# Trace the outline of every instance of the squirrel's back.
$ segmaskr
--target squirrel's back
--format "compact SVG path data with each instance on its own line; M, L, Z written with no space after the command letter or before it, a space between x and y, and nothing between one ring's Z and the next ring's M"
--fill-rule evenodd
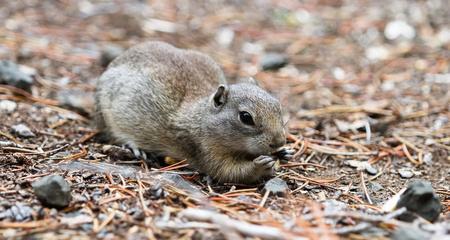
M225 84L224 74L218 65L209 57L198 52L179 49L162 42L146 42L131 48L114 60L99 79L97 86L97 120L99 127L111 137L119 142L134 142L138 145L148 145L149 142L155 144L148 149L166 148L176 136L172 136L172 123L178 110L184 105L188 105L200 98L207 97L220 83ZM152 131L151 135L145 134Z

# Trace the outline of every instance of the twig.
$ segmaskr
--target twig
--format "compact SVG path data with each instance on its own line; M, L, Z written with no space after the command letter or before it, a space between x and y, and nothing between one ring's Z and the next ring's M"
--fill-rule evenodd
M301 166L311 166L325 169L328 167L319 164L311 163L306 163L308 162L302 163L293 162L289 162L286 164L281 164L280 167L289 168Z
M413 159L413 158L409 152L407 148L406 144L402 144L402 149L405 154L405 155L409 161L410 161L414 164L416 165L420 165L420 163Z
M327 147L314 144L310 143L308 147L316 151L328 154L339 155L355 156L362 155L376 155L379 153L375 151L367 152L347 152L341 151Z
M18 145L23 145L23 143L22 143L11 135L7 133L0 131L0 135L1 135L7 138L12 141Z
M325 212L323 217L332 218L348 217L352 218L366 221L371 222L385 222L394 218L406 212L408 210L404 207L384 215L372 215L360 212L354 211L341 211ZM309 221L314 219L314 215L310 214L302 216L304 220Z
M336 234L343 235L354 232L359 232L371 226L371 224L364 222L363 222L354 226L350 226L342 227L337 229L331 230Z
M247 236L263 238L264 239L294 239L294 237L290 234L277 228L268 226L263 226L252 224L245 222L231 219L226 215L206 210L189 208L182 211L180 215L187 218L191 220L211 222L218 225L220 230L226 231L231 229ZM297 237L295 239L304 239L305 238Z
M101 231L102 229L108 225L110 221L114 218L115 214L115 210L113 210L107 217L98 227L98 228L92 230L97 233Z
M259 206L258 210L263 207L264 207L265 204L267 200L270 193L270 191L266 190L262 199L259 205Z
M138 190L139 200L144 213L146 216L150 216L150 213L146 205L145 204L144 198L143 196L142 183L139 176L136 177L136 178L138 186Z
M0 228L35 228L47 226L53 223L53 220L47 219L43 219L45 220L40 220L28 222L11 222L1 221L0 224Z
M310 181L305 181L303 184L292 191L291 194L293 194L299 191L305 187L309 182Z
M364 174L361 170L360 173L360 178L362 187L366 198L369 203L370 204L372 205L373 203L368 192L365 182L364 178Z

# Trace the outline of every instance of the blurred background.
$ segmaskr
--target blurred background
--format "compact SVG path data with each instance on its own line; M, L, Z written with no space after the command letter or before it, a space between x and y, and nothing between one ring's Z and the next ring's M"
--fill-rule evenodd
M408 75L417 72L440 73L449 71L448 63L450 36L450 4L448 0L398 1L293 0L219 1L175 1L110 1L31 0L27 1L2 1L0 7L0 58L18 61L36 69L43 78L53 83L73 86L79 84L89 84L102 70L94 66L99 60L104 67L111 57L130 46L148 40L163 40L184 48L194 48L209 54L221 64L230 78L241 76L257 76L261 81L279 91L283 91L283 86L297 87L295 92L300 92L319 81L329 85L336 84L351 95L357 93L366 85L375 81L379 83L374 88L380 88L384 79L384 90L391 88L394 82L383 74L406 74L403 78L413 78ZM265 63L267 69L284 67L276 73L266 74L261 71ZM323 104L334 99L321 99L313 104ZM397 80L403 76L394 75ZM366 94L374 94L375 89Z
M12 60L35 69L40 77L40 85L50 85L54 87L35 89L35 93L43 97L50 96L55 88L93 90L95 79L111 59L130 46L148 40L166 41L180 47L197 49L210 55L222 65L230 80L243 76L253 76L259 79L264 86L279 96L292 113L304 109L311 109L334 104L347 104L346 96L352 95L351 102L363 98L360 103L375 99L380 91L395 95L396 85L408 82L406 87L421 84L417 74L432 73L446 73L449 69L448 63L450 44L450 4L448 0L398 1L292 0L218 1L113 1L30 0L26 1L0 1L0 58ZM77 103L88 107L90 103ZM302 94L302 98L295 98Z

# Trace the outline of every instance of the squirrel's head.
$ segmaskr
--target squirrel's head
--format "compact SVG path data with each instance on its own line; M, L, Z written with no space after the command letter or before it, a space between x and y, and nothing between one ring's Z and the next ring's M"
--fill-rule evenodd
M278 100L254 83L250 82L243 82L227 86L225 85L220 85L210 99L209 103L212 115L211 121L208 125L208 131L215 136L216 141L215 144L222 145L232 152L236 152L255 157L261 155L269 154L285 144L285 132L282 117L281 106Z

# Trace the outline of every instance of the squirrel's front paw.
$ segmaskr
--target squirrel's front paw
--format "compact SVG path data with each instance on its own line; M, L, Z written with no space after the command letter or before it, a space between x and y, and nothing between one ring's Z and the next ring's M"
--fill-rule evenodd
M293 148L289 147L281 147L275 152L271 154L276 157L282 161L289 161L293 156L295 152L295 150Z
M261 155L253 160L254 165L255 163L256 169L261 175L261 177L268 176L272 176L274 173L274 168L276 161L276 159L275 158L271 156Z

